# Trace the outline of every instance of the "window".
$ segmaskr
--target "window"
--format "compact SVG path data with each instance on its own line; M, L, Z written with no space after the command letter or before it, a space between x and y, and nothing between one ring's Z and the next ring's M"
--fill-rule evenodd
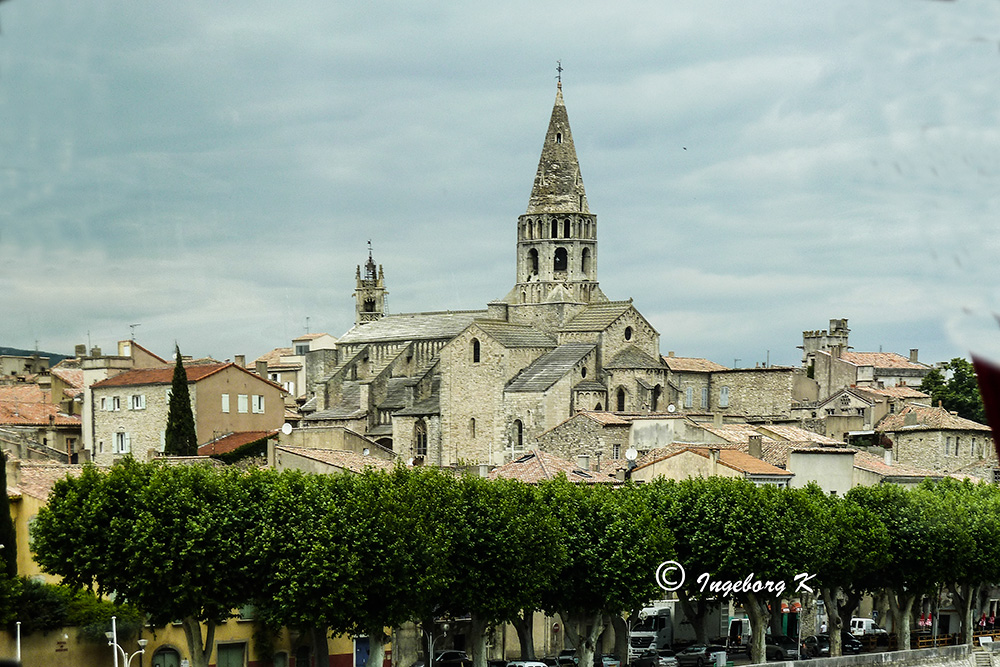
M295 381L286 381L282 383L283 390L284 389L292 396L296 396L295 389Z
M693 404L693 388L689 386L685 388L684 401L684 408L691 408Z
M620 387L617 391L617 411L621 412L625 412L626 395L625 390Z
M709 405L709 389L707 386L702 388L701 395L701 407L704 409L708 409Z
M563 230L563 236L568 239L571 235L571 224L570 219L564 219Z
M621 459L621 444L612 444L612 459Z
M295 355L302 356L306 354L309 350L309 344L305 343L297 343L295 346Z
M956 436L955 439L955 455L957 456L959 455L960 445L960 437Z
M123 431L115 433L113 453L120 454L128 453L130 450L130 436Z
M633 332L632 328L629 326L627 326L624 331L624 337L626 341L627 341L631 340Z
M538 272L539 261L538 260L538 253L536 249L531 249L528 254L529 275L536 275Z
M244 667L244 659L245 643L233 643L231 644L218 644L216 649L217 653L217 667Z
M121 408L121 404L120 397L116 396L109 397L102 397L101 402L102 411L119 411Z
M414 454L418 457L427 457L427 427L425 421L421 419L414 424Z
M473 338L471 342L472 362L475 363L479 363L481 359L481 346L480 342L477 338Z
M262 414L265 412L264 403L264 395L252 395L252 412L256 414Z
M559 144L563 143L563 140L562 133L557 132L555 136L555 143Z
M515 420L513 423L513 437L512 448L517 451L523 450L523 424L521 420Z
M976 455L976 439L977 438L973 437L971 438L970 455L973 457L977 456Z
M655 412L659 409L660 405L660 400L662 392L662 388L660 385L656 385L653 389L652 393L651 404L651 411Z
M238 397L238 413L247 413L249 410L248 395L239 394Z
M228 393L221 394L221 409L222 413L230 413L230 398Z
M951 435L946 437L945 450L945 455L950 455L952 447L952 439Z
M726 408L729 406L730 398L730 389L727 385L720 388L719 403L719 408Z
M554 219L551 222L551 230L550 238L558 238L558 221Z
M472 439L476 437L476 422L475 418L470 418L469 425L469 435Z
M146 408L145 400L145 396L142 394L138 395L131 395L130 397L129 406L130 410L142 410Z
M560 247L555 250L553 264L553 271L563 272L567 270L568 257L566 248Z
M585 277L589 274L590 270L590 264L591 254L589 248L584 248L582 252L581 259L581 271Z

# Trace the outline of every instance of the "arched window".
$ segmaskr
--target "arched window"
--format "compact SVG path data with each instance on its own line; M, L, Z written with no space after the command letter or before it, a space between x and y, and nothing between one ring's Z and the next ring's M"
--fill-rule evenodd
M555 249L553 267L554 271L567 271L567 249L560 247Z
M533 239L533 223L529 220L525 226L526 239Z
M590 266L591 254L589 248L584 248L582 252L581 261L581 270L585 277L589 275L590 271Z
M595 407L595 411L602 411L603 409L603 407L601 403L597 403Z
M375 312L375 298L365 298L363 305L363 312L371 313Z
M621 412L625 412L625 406L626 394L623 388L619 387L616 397L617 399L617 411Z
M481 348L480 341L476 338L472 338L471 345L472 363L479 363L481 356Z
M555 218L551 222L551 238L558 238L558 222Z
M469 423L469 434L470 438L476 438L476 422L475 418L470 418Z
M660 399L662 393L662 389L660 385L656 385L653 390L652 394L651 407L651 411L655 412L659 409L659 405Z
M538 275L538 268L539 264L538 259L538 250L533 248L529 251L528 255L529 275Z
M427 427L424 419L419 419L414 426L414 453L416 457L427 457Z
M563 235L566 239L571 237L571 222L569 218L565 218L563 225Z
M557 132L555 136L555 143L560 144L564 141L563 140L562 133Z
M515 420L513 423L512 444L512 448L518 451L523 450L523 424L521 420Z

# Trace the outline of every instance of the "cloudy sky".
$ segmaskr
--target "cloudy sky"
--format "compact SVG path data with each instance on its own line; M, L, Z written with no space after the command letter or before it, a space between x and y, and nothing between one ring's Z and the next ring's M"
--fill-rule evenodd
M253 358L308 330L340 335L353 324L354 266L365 261L369 239L388 280L390 312L481 308L514 286L516 216L524 212L555 93L556 61L563 63L564 93L591 210L598 215L600 284L611 299L631 298L661 334L661 350L738 365L799 363L801 333L846 316L857 351L920 351L920 360L937 362L994 344L1000 233L1000 0L662 1L518 0L507 2L332 2L325 0L148 3L131 0L10 0L0 3L0 344L69 354L76 342L111 348L135 325L136 340L166 356L176 340L185 354Z

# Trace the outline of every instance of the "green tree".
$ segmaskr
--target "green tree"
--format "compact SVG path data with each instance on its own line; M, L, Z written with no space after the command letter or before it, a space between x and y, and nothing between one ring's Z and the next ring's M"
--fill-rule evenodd
M612 616L622 616L658 594L655 573L660 563L673 557L673 537L662 517L652 508L644 489L631 484L615 489L603 484L573 484L561 476L540 485L541 498L556 518L567 555L562 568L543 595L543 609L561 614L567 638L576 648L580 666L592 664L597 641Z
M972 362L957 356L945 364L942 369L933 369L924 379L921 384L921 391L929 394L935 406L940 402L946 410L957 412L959 416L983 424L987 423L983 401ZM948 370L951 375L946 377Z
M148 615L151 624L161 626L181 618L193 667L206 667L214 644L215 627L250 599L257 583L253 578L252 536L260 524L258 509L268 492L270 473L212 469L203 465L179 466L137 463L128 457L103 473L88 465L81 476L58 482L35 522L32 542L36 559L46 572L62 576L69 586L97 587L99 591L115 591L117 601L128 602Z
M175 345L175 353L176 361L172 380L165 434L164 452L168 455L181 456L192 456L197 455L198 445L194 419L191 404L187 376L182 360L179 345Z

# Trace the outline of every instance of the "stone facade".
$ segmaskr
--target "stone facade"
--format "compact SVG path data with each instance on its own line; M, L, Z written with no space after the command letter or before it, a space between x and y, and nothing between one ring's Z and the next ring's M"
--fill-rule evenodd
M997 467L997 459L989 427L957 416L941 408L908 406L899 413L885 417L875 428L882 437L882 443L890 449L893 462L945 473L967 473L993 482L993 472Z

